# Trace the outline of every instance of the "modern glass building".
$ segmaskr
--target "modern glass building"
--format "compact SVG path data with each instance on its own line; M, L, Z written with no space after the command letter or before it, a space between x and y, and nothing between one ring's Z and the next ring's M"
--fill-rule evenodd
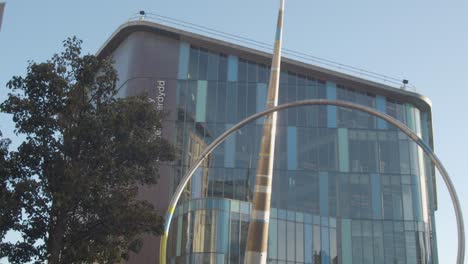
M279 114L272 199L268 255L268 263L361 264L376 263L397 264L438 263L434 215L437 206L435 188L434 168L412 141L394 127L365 113L333 106L307 106L283 111ZM151 201L158 210L165 211L172 193L187 169L204 148L223 132L244 118L265 108L271 54L148 21L132 21L121 26L101 48L98 56L112 56L120 77L121 96L149 93L158 109L168 113L161 135L171 141L177 148L177 161L162 166L158 186L141 188L142 197ZM262 123L260 119L238 131L216 150L197 172L183 196L173 219L169 237L168 263L243 263ZM371 107L395 117L413 130L429 145L433 145L430 101L422 95L290 59L283 59L280 83L280 103L305 99L324 98L351 101ZM158 263L159 238L148 236L140 253L131 257L129 263Z

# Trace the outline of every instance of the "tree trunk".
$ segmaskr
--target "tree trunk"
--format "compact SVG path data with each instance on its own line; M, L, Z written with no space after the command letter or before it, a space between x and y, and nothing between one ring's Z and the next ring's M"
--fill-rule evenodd
M65 228L65 220L61 216L61 214L53 214L52 219L56 218L55 222L51 228L49 232L49 237L47 246L48 258L48 264L57 264L61 263L61 254L63 247Z

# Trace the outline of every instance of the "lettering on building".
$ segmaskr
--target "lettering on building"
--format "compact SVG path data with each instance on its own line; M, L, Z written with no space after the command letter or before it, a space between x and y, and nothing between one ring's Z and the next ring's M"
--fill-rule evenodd
M165 100L166 96L165 92L166 88L166 82L162 80L157 80L155 90L156 88L156 95L157 93L155 100L154 100L150 98L150 102L155 103L156 105L156 109L159 111L163 111L164 109ZM162 129L160 128L156 131L156 135L159 137L163 136L162 135Z

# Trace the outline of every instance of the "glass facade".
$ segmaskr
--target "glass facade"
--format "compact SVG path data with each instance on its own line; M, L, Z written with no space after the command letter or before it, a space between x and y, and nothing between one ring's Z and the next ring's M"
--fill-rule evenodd
M305 106L279 112L274 172L268 254L268 263L350 264L373 263L396 264L437 263L433 234L434 195L432 191L432 167L416 144L390 124L364 113L335 106ZM168 263L243 263L248 225L262 126L262 118L240 129L218 147L195 175L176 210L170 230L168 256ZM178 150L178 160L173 168L174 187L203 149L227 129L243 119L265 108L270 66L229 54L223 54L181 42L177 86L177 109L176 132L172 139ZM285 68L280 77L279 103L308 99L328 98L349 101L375 108L392 116L404 123L428 142L428 114L409 103L386 97L371 90L348 86L312 76L295 73Z

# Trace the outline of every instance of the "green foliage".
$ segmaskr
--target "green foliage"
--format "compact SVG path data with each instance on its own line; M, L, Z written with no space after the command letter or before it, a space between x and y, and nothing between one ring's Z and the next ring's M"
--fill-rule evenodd
M0 110L13 116L17 134L26 134L26 139L16 151L7 152L8 140L2 140L0 144L0 176L2 181L0 188L0 235L2 239L0 246L0 258L7 256L11 263L23 263L29 261L56 263L104 263L117 262L126 258L129 251L138 251L143 233L161 234L162 228L162 219L148 202L137 199L138 187L143 184L155 184L158 176L158 161L169 161L173 159L173 148L155 133L161 128L161 115L146 97L118 98L116 86L117 75L109 60L102 60L92 55L81 55L81 41L73 37L63 42L65 50L43 63L30 63L25 77L14 76L6 85L11 91L7 100L0 105ZM6 231L15 231L21 234L22 240L14 244L5 240Z

